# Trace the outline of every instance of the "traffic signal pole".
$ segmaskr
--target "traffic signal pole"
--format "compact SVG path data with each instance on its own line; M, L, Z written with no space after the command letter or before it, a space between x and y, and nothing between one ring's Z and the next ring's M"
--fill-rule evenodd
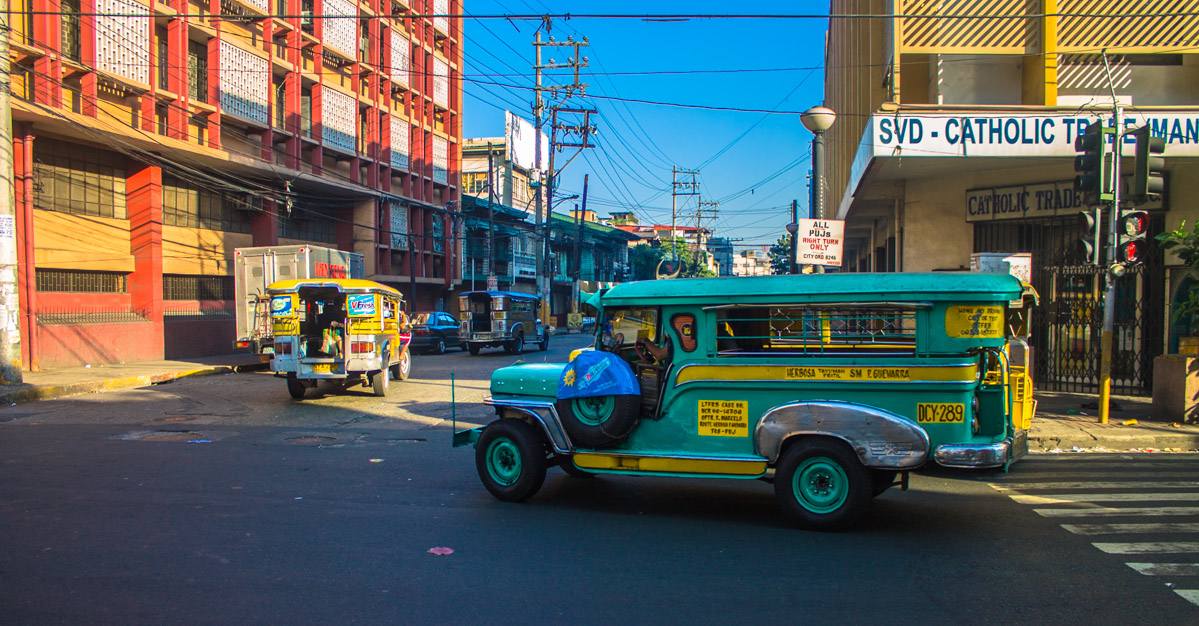
M1107 424L1109 420L1111 388L1111 361L1114 335L1115 277L1110 270L1104 272L1106 287L1104 305L1103 328L1101 338L1099 418L1098 423ZM1114 257L1120 243L1118 229L1120 222L1120 177L1123 140L1123 133L1120 126L1123 118L1123 107L1116 102L1114 109L1115 132L1112 134L1113 142L1109 181L1101 181L1101 185L1110 185L1111 193L1111 222L1110 226L1111 250Z

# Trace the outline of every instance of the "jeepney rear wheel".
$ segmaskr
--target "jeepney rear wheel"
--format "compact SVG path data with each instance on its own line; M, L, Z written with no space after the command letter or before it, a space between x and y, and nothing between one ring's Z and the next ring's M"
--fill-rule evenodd
M498 499L510 502L520 502L534 495L544 483L547 467L546 448L542 435L527 423L516 419L506 418L495 421L485 428L476 446L476 467L481 480L488 491Z
M844 529L858 520L868 507L872 496L873 482L867 470L845 444L831 439L804 439L786 449L777 467L774 485L777 499L781 509L792 524L807 530L834 531Z
M505 344L505 349L508 353L519 354L523 352L524 344L523 334L517 334L513 339Z
M386 396L389 387L390 371L390 367L385 367L371 376L372 389L375 396L381 397Z
M472 356L477 356L480 351L480 346L475 343L468 343L467 348Z
M391 377L399 381L409 380L411 370L411 349L404 349L401 353L399 361L391 366Z
M287 377L287 388L290 395L293 399L298 400L303 399L307 388L297 377L294 373L289 373Z
M640 397L635 395L611 395L605 396L584 397L559 400L556 405L562 423L574 442L586 447L601 447L614 445L625 439L637 425L640 411Z

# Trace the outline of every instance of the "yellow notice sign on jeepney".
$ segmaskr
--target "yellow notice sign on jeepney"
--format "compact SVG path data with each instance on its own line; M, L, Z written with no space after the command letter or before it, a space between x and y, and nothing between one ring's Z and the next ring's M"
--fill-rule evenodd
M1004 334L1004 310L1002 306L971 305L948 306L946 313L945 322L945 330L947 335L952 338L1002 338Z
M698 400L698 435L703 436L747 437L749 433L748 424L748 401Z

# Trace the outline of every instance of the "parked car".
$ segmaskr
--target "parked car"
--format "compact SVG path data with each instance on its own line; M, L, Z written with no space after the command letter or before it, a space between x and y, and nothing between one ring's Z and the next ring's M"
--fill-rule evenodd
M417 351L443 354L449 346L465 350L467 346L459 337L459 324L450 313L442 312L424 312L415 314L413 320L413 331L412 348Z

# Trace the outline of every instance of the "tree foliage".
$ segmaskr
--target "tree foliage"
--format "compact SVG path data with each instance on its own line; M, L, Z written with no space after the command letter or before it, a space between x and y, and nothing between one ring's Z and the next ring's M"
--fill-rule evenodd
M794 236L789 233L779 238L775 244L771 245L769 252L769 259L772 274L779 275L790 273L791 245L791 238Z
M661 246L652 246L648 244L639 244L630 249L630 262L631 280L656 280L659 264L664 260L676 258L683 262L683 268L679 275L680 278L706 277L715 277L717 273L707 267L708 252L692 250L682 239L663 240Z

